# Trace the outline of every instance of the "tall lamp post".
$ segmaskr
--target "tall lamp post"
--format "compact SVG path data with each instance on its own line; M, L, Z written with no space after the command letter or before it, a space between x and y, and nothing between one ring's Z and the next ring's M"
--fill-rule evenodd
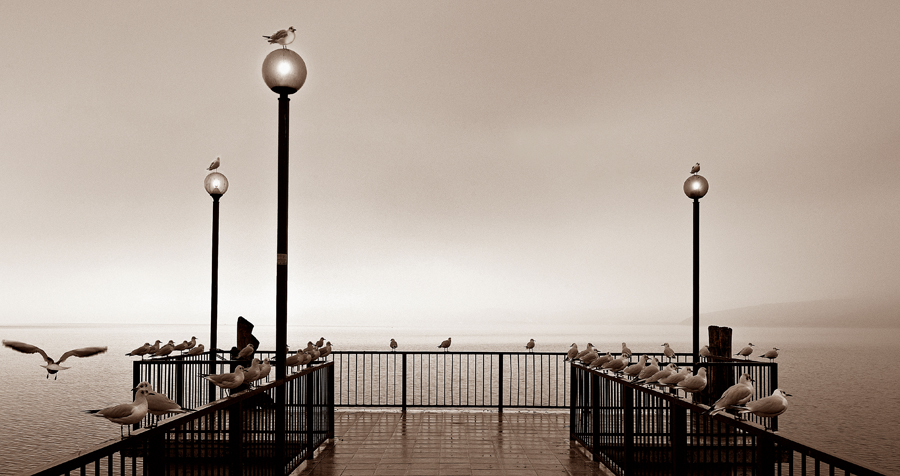
M702 176L697 174L699 170L699 163L692 174L684 183L684 191L688 198L693 199L693 362L700 362L699 353L699 244L699 200L707 193L709 185L706 179Z
M219 230L219 201L228 188L228 180L221 172L213 171L207 175L204 181L204 187L213 199L212 255L211 278L210 335L209 362L210 361L209 373L214 375L217 352L217 307L218 285L218 252ZM215 386L210 382L209 389L209 402L215 401Z
M298 54L286 48L279 48L267 55L262 66L262 73L264 81L271 90L279 95L278 102L278 163L276 275L276 380L282 380L286 377L287 315L288 243L288 161L289 125L289 95L298 91L306 81L307 71L305 63ZM286 387L282 385L276 388L276 419L275 423L276 449L279 463L283 463L284 451Z

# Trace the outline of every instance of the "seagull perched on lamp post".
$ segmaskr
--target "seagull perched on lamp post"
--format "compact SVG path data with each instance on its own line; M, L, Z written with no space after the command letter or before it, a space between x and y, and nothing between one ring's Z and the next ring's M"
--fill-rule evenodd
M293 42L295 38L295 30L293 25L286 30L280 30L270 36L262 36L271 44L280 44L284 49L289 44Z
M698 173L700 169L700 165L698 161L691 169L691 174L696 174Z
M217 157L210 165L207 170L210 171L216 170L220 165L220 157Z

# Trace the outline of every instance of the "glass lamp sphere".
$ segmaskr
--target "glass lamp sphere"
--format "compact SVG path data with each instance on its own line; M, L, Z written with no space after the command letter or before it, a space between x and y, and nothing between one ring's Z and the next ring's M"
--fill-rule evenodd
M228 180L224 175L218 172L212 172L205 177L204 184L206 191L211 195L222 195L228 190Z
M296 92L301 88L305 81L307 76L307 69L304 61L298 54L289 49L281 48L273 51L266 56L262 66L262 72L263 78L267 86L275 92L281 94L292 94Z
M699 199L705 196L709 187L708 182L702 175L692 175L684 182L684 191L688 198L695 199Z

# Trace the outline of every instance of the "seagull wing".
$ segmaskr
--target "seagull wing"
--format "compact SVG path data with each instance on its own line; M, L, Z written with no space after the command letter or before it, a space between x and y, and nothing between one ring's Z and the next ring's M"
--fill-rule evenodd
M44 351L36 346L22 342L16 341L2 340L3 345L19 352L27 354L35 353L39 353L48 364L53 364L54 362Z
M95 412L96 414L110 419L115 418L123 418L133 414L135 407L134 403L125 403L105 408Z
M273 34L270 38L270 42L275 42L286 37L287 37L288 34L286 30L280 30Z
M88 347L71 350L63 354L58 363L64 362L68 357L73 356L80 357L82 358L104 353L109 349L105 346L101 347Z

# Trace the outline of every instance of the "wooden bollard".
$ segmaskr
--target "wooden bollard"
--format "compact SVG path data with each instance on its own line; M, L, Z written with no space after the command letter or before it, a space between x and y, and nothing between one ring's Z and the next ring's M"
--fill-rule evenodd
M694 403L701 403L709 405L717 400L727 388L734 384L729 369L718 366L712 366L707 369L707 386L705 390L695 395ZM711 355L707 360L711 362L728 362L732 357L732 329L728 327L708 326L709 338L709 343L708 345Z

